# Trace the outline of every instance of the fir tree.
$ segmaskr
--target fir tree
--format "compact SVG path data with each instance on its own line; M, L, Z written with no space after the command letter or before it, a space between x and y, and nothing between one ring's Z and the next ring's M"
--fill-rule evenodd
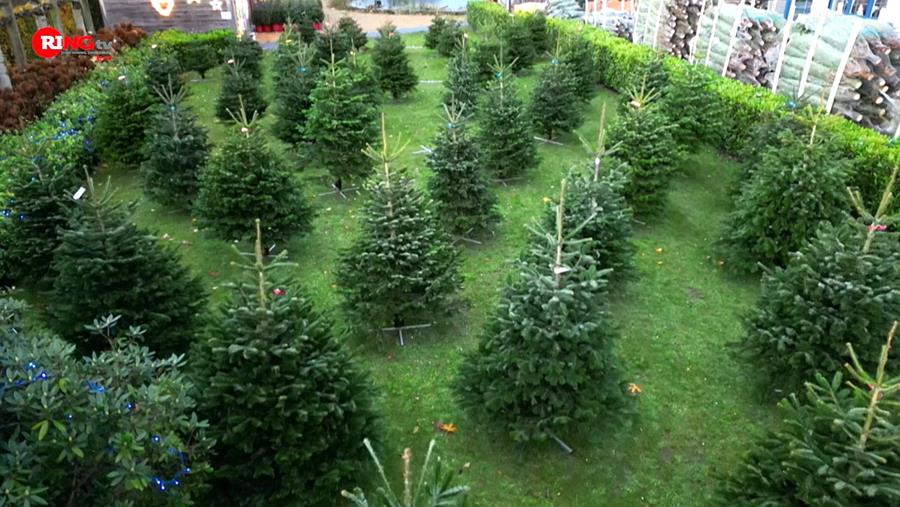
M325 28L317 32L315 43L317 60L321 63L327 65L329 62L342 60L346 58L353 49L351 38L346 37L345 33L341 31L336 27L326 25Z
M473 58L477 65L479 70L479 80L482 82L491 82L496 76L496 68L497 62L507 62L510 60L506 56L507 52L501 40L492 31L479 38L475 47Z
M630 166L631 172L623 191L625 197L637 215L649 215L660 211L665 202L665 194L679 158L679 153L671 132L672 127L667 119L652 102L658 94L643 87L640 91L630 95L630 100L622 109L618 123L614 125L610 132L610 142L621 146L619 157Z
M184 79L182 73L181 67L176 55L169 51L161 49L156 49L146 61L144 65L145 73L147 77L147 85L150 90L154 92L170 85L177 94L184 85Z
M265 112L267 105L261 91L259 78L255 77L244 69L240 61L233 58L226 62L221 91L216 104L216 114L219 119L226 121L231 121L241 108L253 114L261 115Z
M163 109L157 113L148 132L145 159L141 167L141 175L145 191L158 202L172 206L189 207L196 196L199 173L205 165L210 151L206 130L197 124L197 119L191 110L181 104L185 91L184 87L176 89L169 86L157 90L163 103Z
M320 315L288 275L284 250L271 263L265 264L260 224L257 219L255 252L247 255L240 281L229 286L230 299L221 305L205 331L195 354L199 363L197 375L202 411L211 419L210 431L217 441L216 475L217 501L226 498L242 505L333 505L342 484L365 458L364 435L377 431L377 420L372 409L373 393L370 380L332 333L333 325Z
M365 146L377 136L376 111L373 103L359 89L360 84L354 77L345 65L340 65L333 61L327 68L323 70L311 95L312 105L307 118L306 132L309 138L314 144L320 162L337 181L368 175L372 167L371 161L362 151Z
M462 40L466 35L458 22L453 21L448 23L444 30L440 33L436 47L437 51L441 56L450 57L454 55Z
M242 71L250 75L258 82L262 76L262 70L261 63L263 60L263 51L258 42L246 35L243 37L234 39L225 51L226 55L230 57L229 59L234 60L234 64L240 67Z
M344 16L339 19L337 27L338 30L349 43L351 48L356 51L364 49L367 43L368 39L365 33L357 22L351 16Z
M846 365L849 375L848 382L838 371L830 382L823 374L817 373L815 381L806 383L806 397L802 400L794 393L779 405L785 419L780 428L761 439L744 458L737 471L724 481L720 489L722 504L740 507L768 505L813 506L900 506L900 456L897 451L897 442L900 438L900 412L896 408L900 400L900 381L887 377L888 356L898 327L895 321L888 336L887 345L882 345L875 375L869 374L855 357L854 346L847 344L851 363Z
M255 127L256 115L249 119L242 108L239 116L234 118L240 127L240 131L235 131L213 155L207 168L201 173L199 194L195 209L200 227L210 228L216 236L226 239L240 239L252 236L254 219L265 220L267 235L279 241L286 240L293 235L307 233L311 229L312 211L305 199L303 190L283 160L267 145Z
M573 131L582 122L581 111L581 105L577 92L577 82L573 79L572 68L568 65L560 62L554 55L550 64L543 70L533 91L530 106L530 115L537 130L552 141L554 133Z
M382 115L382 149L379 153L370 146L366 152L380 167L380 174L372 177L366 184L369 195L364 205L361 231L351 246L341 253L337 271L338 286L343 298L343 307L361 327L379 328L388 325L405 325L418 322L422 315L432 316L446 307L460 287L461 281L458 272L458 253L432 209L432 204L416 187L413 181L389 166L403 150L389 151Z
M481 106L479 131L477 139L480 152L484 161L483 166L499 178L512 178L517 177L538 165L537 150L532 132L532 125L527 109L518 96L510 69L497 61L494 68L495 78L489 87Z
M402 39L392 24L388 23L379 28L379 37L375 43L372 54L372 60L375 65L381 89L390 94L396 99L414 90L418 83L418 79L408 59Z
M516 72L527 69L533 66L537 59L538 55L534 46L533 37L530 27L526 19L518 16L514 16L506 23L502 27L500 33L503 48L505 48L503 56L510 64L512 70Z
M447 123L435 140L435 145L427 160L428 165L434 174L428 183L429 193L435 199L438 213L451 232L464 235L485 232L500 218L497 208L497 198L489 188L483 173L477 148L474 141L467 131L464 106L450 107L444 105Z
M847 361L846 344L851 343L859 352L862 363L869 369L877 363L878 336L883 335L900 312L900 244L895 235L884 231L898 220L888 215L893 193L888 186L877 211L871 213L864 208L859 191L852 194L859 214L868 225L846 223L836 227L826 224L793 255L785 268L777 268L764 274L760 302L745 322L746 335L740 346L765 374L766 384L774 389L792 390L819 371L836 371ZM891 373L900 370L889 365Z
M586 38L579 33L575 36L567 37L562 49L559 53L559 61L566 66L567 70L571 75L570 79L574 82L575 93L581 100L590 101L597 90L597 83L599 79L595 62L593 44Z
M277 137L283 141L295 145L309 140L306 128L306 124L312 103L312 91L316 84L318 69L314 60L314 49L307 44L294 44L290 52L285 55L281 64L281 77L277 82L275 92L277 117L274 128Z
M843 191L849 175L849 169L846 161L836 158L821 139L817 138L814 129L809 138L801 138L786 131L781 133L781 143L773 146L762 155L762 161L742 187L734 209L728 219L722 241L738 268L748 271L756 271L760 262L766 266L785 266L791 253L813 236L821 223L835 224L844 220L846 195Z
M555 432L590 422L617 409L624 397L618 382L618 362L613 352L614 333L606 305L606 270L600 270L593 259L584 253L586 240L571 240L565 237L565 185L563 181L555 233L548 233L539 228L534 230L534 239L519 264L519 272L505 289L477 349L465 355L454 383L454 389L462 406L474 414L492 421L518 441L543 439Z
M543 11L538 11L526 17L525 21L531 34L533 48L538 56L549 49L549 37L546 20L546 16Z
M355 94L361 97L366 103L371 104L375 107L382 102L383 94L381 87L375 72L366 59L360 58L358 52L351 52L348 58L340 63L345 66L350 72L353 83L353 89Z
M141 70L133 70L128 74L121 74L118 79L107 86L107 96L99 109L92 133L93 142L98 149L103 160L128 164L140 163L142 156L142 148L145 138L145 130L153 113L154 97L146 84L146 78Z
M439 14L438 14L433 17L425 35L424 46L430 49L437 49L442 34L451 21L447 18Z
M670 83L670 79L669 72L665 64L665 54L661 52L655 52L651 58L647 60L640 71L639 77L640 81L646 90L652 90L656 92L660 98L664 98Z
M473 111L477 105L478 97L482 88L479 76L478 63L473 59L468 47L468 36L463 36L458 50L454 55L448 65L447 72L447 78L444 83L447 90L443 100L444 104L449 105L456 103L469 111Z
M54 168L44 155L44 146L29 155L21 157L22 165L13 168L9 175L9 191L12 195L3 211L1 224L5 237L3 254L9 261L12 280L39 282L47 275L55 248L59 245L61 229L68 223L73 206L72 196L78 191L79 183L75 169L67 167Z
M687 65L679 67L679 73L671 76L669 84L665 90L664 98L659 103L663 112L674 126L672 133L675 141L681 146L694 151L705 143L714 143L719 133L723 130L720 121L722 114L717 102L709 99L709 89L712 76L708 68L702 66ZM765 142L757 137L753 143Z
M86 329L96 319L109 314L121 316L119 326L144 325L147 332L141 337L144 344L161 355L185 352L191 340L196 317L205 308L206 296L200 281L183 265L174 249L160 244L157 239L133 223L130 207L113 200L108 187L102 192L96 192L92 180L88 179L88 193L78 201L80 209L62 235L61 243L55 252L52 268L56 275L49 299L48 313L52 328L62 336L76 343L84 350L100 350L110 346L107 341Z

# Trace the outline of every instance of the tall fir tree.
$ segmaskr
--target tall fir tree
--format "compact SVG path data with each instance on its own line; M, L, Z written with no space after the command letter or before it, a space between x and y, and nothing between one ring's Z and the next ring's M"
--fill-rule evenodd
M143 154L142 149L146 135L146 128L153 113L154 95L148 87L143 69L134 69L119 76L117 80L105 85L107 96L99 109L92 133L93 141L104 161L126 164L136 164L140 162Z
M342 181L368 175L371 171L372 165L370 160L362 151L377 135L377 113L373 103L360 91L359 84L347 66L333 61L321 73L311 95L312 105L307 118L306 132L315 147L319 163L325 167L340 187Z
M698 65L678 66L678 73L672 75L669 84L665 90L664 98L660 100L660 106L663 112L675 126L672 132L675 141L681 146L693 151L705 143L715 144L723 130L721 122L723 112L718 102L709 99L709 89L713 75L708 68ZM755 143L763 143L762 139L753 137Z
M239 126L213 155L206 169L201 173L199 194L195 208L199 225L212 230L216 236L226 239L239 239L252 237L255 219L265 220L267 236L280 241L289 239L293 235L310 231L313 212L306 199L302 188L282 158L268 146L256 127L256 114L248 118L243 108L235 119Z
M817 373L815 380L807 383L805 400L793 394L779 404L784 418L780 428L760 439L749 451L735 471L721 483L720 498L723 505L742 507L769 505L812 506L900 506L900 455L897 451L897 443L900 439L900 380L888 376L887 369L892 342L897 332L896 320L888 336L887 344L882 346L874 375L869 373L856 359L853 346L848 346L847 382L839 371L830 381L821 373Z
M834 156L814 127L808 138L797 136L786 130L780 134L780 142L769 149L762 155L762 162L743 185L735 203L735 208L726 221L725 230L721 239L723 246L737 268L746 271L757 271L760 264L767 266L784 266L792 253L799 249L805 241L813 236L821 223L837 224L845 219L846 195L844 191L850 172L847 162Z
M538 165L537 148L532 133L533 127L526 107L518 96L510 68L502 64L501 60L496 60L494 66L494 78L480 106L480 121L477 139L480 152L484 160L484 167L496 177L503 179L518 177Z
M549 50L549 35L547 25L546 16L543 11L538 11L526 17L526 23L531 34L532 44L537 55L540 55Z
M598 67L594 60L594 45L585 37L579 33L565 39L564 43L557 49L559 61L566 66L570 74L570 78L574 83L575 94L583 101L590 101L597 91L597 84L599 77L597 71Z
M630 94L627 102L623 102L619 120L610 130L610 142L621 146L619 157L629 165L631 171L624 189L624 195L636 214L643 216L658 213L665 205L666 193L680 157L678 147L672 136L672 125L653 102L659 94L642 86L640 90Z
M215 478L216 500L251 506L286 505L331 506L339 495L340 487L357 468L366 455L363 438L378 431L370 379L332 333L333 325L316 311L289 274L284 250L268 264L263 255L261 228L257 219L255 250L242 265L243 277L229 287L230 298L221 304L206 328L194 355L198 363L196 375L202 413L209 415L211 433L216 439Z
M276 112L277 117L275 122L274 129L276 136L284 142L296 145L309 140L306 124L310 109L312 105L312 91L316 84L319 69L315 59L315 51L310 45L295 43L286 51L282 61L278 62L280 79L277 81L275 90Z
M74 215L55 252L52 266L55 274L53 289L50 293L48 314L51 327L62 336L79 345L82 350L95 351L107 348L110 343L86 329L94 320L107 315L120 315L119 326L143 325L147 331L142 336L143 344L161 355L185 352L191 342L197 316L206 306L206 293L200 281L182 264L174 248L160 244L157 238L133 224L130 207L113 199L108 186L101 192L97 192L90 177L87 183L87 193L78 200L79 212Z
M368 39L361 27L352 17L345 15L339 19L337 26L338 30L349 43L353 51L362 51L366 46Z
M447 309L460 287L461 281L458 271L458 253L433 210L433 205L416 187L413 181L391 166L404 149L390 150L382 114L382 148L379 152L370 146L366 152L379 167L379 174L373 176L366 184L369 195L363 207L361 231L349 248L341 253L336 273L345 311L354 318L354 324L361 328L376 328L420 324L424 314L430 317Z
M489 230L500 218L497 206L497 198L490 189L483 171L477 147L467 130L464 105L444 107L447 122L434 142L434 147L427 159L427 164L434 174L428 182L429 194L435 199L437 211L450 231L461 235L479 234Z
M851 194L863 223L847 222L834 227L827 223L793 255L785 268L778 268L764 273L761 300L745 321L746 334L740 346L764 374L762 378L766 386L777 392L795 390L818 371L835 372L848 360L846 344L850 343L858 350L860 359L866 368L874 367L878 359L878 342L900 313L900 244L895 233L886 232L898 219L889 215L893 195L891 187L896 178L896 171L876 211L871 212L865 208L859 191ZM888 372L895 373L900 369L889 363Z
M549 65L543 70L533 91L530 104L530 115L538 132L552 140L555 133L570 132L579 126L583 120L581 114L582 104L577 93L577 83L573 76L573 69L567 64L562 63L555 54Z
M458 104L469 111L474 111L483 87L478 75L479 71L477 62L473 59L468 46L468 38L467 33L462 39L459 47L448 64L447 69L447 78L444 83L447 90L442 101L447 105Z
M624 395L619 383L619 366L613 350L615 335L607 308L607 270L598 269L594 260L584 252L589 240L571 240L565 237L565 183L563 181L555 231L551 233L539 227L533 229L534 237L519 264L518 272L505 289L477 349L465 354L453 385L461 405L476 416L490 420L517 441L540 440L570 428L592 422L621 408Z
M337 26L330 26L326 25L324 28L316 33L315 45L316 49L316 56L319 63L325 65L333 61L339 61L345 59L353 49L352 39L347 37L343 31L339 30Z
M353 87L354 93L362 97L366 102L376 108L382 103L384 94L383 93L375 71L369 61L369 59L361 58L358 52L355 51L350 53L349 57L345 60L341 62L350 72L353 82Z
M242 61L236 58L231 58L224 64L225 70L221 90L216 105L216 116L223 121L232 121L242 108L251 114L262 115L266 110L267 104L262 94L259 78L255 76L244 68Z
M375 42L372 54L372 60L375 66L381 89L396 99L413 91L418 84L418 79L409 61L402 38L390 22L378 28L379 36Z
M145 191L156 201L171 206L189 208L196 197L199 175L206 163L210 150L206 129L197 124L197 119L191 110L182 104L186 88L167 86L157 90L162 102L162 109L158 111L149 130L145 147L145 160L142 165L140 173Z

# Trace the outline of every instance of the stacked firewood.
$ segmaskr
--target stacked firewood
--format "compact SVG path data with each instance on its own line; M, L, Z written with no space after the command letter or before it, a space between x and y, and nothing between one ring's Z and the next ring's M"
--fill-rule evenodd
M777 58L780 42L780 32L785 22L779 13L744 6L729 4L721 4L717 7L707 9L700 23L694 53L694 63L707 65L720 72L725 68L725 75L749 84L769 87Z
M633 14L629 12L617 11L609 9L587 12L584 17L584 21L591 25L602 29L624 39L631 40L634 27L634 18Z
M636 42L652 46L664 53L686 59L690 53L692 41L696 34L704 3L711 0L644 0L639 4L637 19L635 27Z

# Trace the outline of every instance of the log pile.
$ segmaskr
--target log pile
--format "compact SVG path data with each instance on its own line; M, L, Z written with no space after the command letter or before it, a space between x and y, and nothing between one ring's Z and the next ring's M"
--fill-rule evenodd
M642 0L639 5L635 29L636 37L635 42L655 47L660 51L680 58L687 59L693 39L696 35L700 17L704 9L703 4L711 0Z
M695 63L708 65L720 73L725 67L725 75L746 83L761 86L769 86L778 56L781 39L780 32L785 22L780 14L750 7L730 4L722 4L706 11L700 24L698 36L693 59Z
M607 9L603 10L589 12L585 14L584 21L591 25L602 29L624 39L631 40L634 29L634 17L632 13Z

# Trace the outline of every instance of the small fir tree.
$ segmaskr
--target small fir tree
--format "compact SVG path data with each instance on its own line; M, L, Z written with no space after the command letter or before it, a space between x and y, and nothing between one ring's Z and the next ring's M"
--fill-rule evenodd
M460 47L449 62L447 70L447 78L444 83L447 89L443 101L445 105L457 104L469 111L474 111L482 88L479 76L478 63L473 59L468 47L468 37L464 36L461 40Z
M359 51L364 49L368 41L368 39L361 27L351 16L344 16L339 19L337 27L338 30L349 43L351 48L356 51Z
M599 79L597 71L598 67L595 63L593 45L586 37L579 33L566 38L558 57L560 62L565 65L574 83L575 92L579 99L589 102L597 90L597 83Z
M163 104L163 109L158 112L148 132L145 158L140 172L145 192L159 202L171 206L190 207L197 194L198 180L199 174L206 163L210 150L206 129L197 124L197 118L190 109L181 104L185 93L185 88L175 89L169 86L157 90Z
M723 481L720 491L722 504L743 507L766 505L827 506L900 506L900 456L897 452L897 442L900 438L900 412L896 408L900 401L900 380L887 377L888 356L898 327L895 321L886 344L882 345L875 375L869 374L856 358L853 345L847 345L851 362L845 366L849 374L848 382L838 371L830 382L823 374L817 373L815 381L806 383L806 397L802 401L795 393L779 404L785 420L779 429L770 433L754 445L734 473Z
M265 220L267 236L280 241L288 239L293 235L306 233L311 229L312 211L306 200L301 186L293 176L286 163L267 145L255 127L256 115L249 119L242 108L235 120L239 126L212 157L208 166L200 175L200 191L195 209L200 227L211 229L215 235L224 239L239 239L252 237L255 219Z
M316 55L319 62L326 65L330 62L344 60L353 50L352 40L336 27L326 25L325 28L317 32L315 41Z
M438 53L442 56L447 57L452 57L455 53L465 35L465 33L458 22L453 21L448 23L444 30L440 34L436 48Z
M808 138L812 132L812 126L818 123L818 118L821 113L810 108L805 108L797 112L786 114L781 111L772 112L751 128L748 138L752 140L743 146L739 152L739 157L742 162L739 173L730 192L735 197L740 195L741 186L748 181L755 170L763 165L763 154L774 146L785 146L785 139L788 143L792 138L791 133L795 137ZM834 153L835 158L840 158L840 154Z
M525 21L529 28L531 35L533 48L538 55L542 54L550 49L549 44L549 35L546 20L546 14L542 11L538 11L526 17Z
M507 62L511 60L506 56L507 52L502 42L494 32L488 32L479 38L475 47L473 58L477 65L479 70L479 80L484 83L490 83L496 76L496 68L497 62Z
M670 83L670 77L669 72L665 64L666 54L656 51L650 59L646 61L639 73L638 78L646 89L656 91L659 96L664 99Z
M62 235L61 243L55 252L52 268L56 275L49 299L48 320L55 331L88 352L108 348L110 343L86 329L96 318L111 314L120 316L119 325L123 327L134 325L146 325L146 333L141 336L142 343L162 356L186 351L192 338L196 317L206 306L206 294L200 281L182 264L174 248L160 244L157 239L133 223L130 206L114 201L107 185L104 191L97 193L89 177L87 194L77 201L80 209Z
M274 51L273 78L274 89L276 98L281 91L282 83L293 76L297 72L297 68L295 59L297 54L301 47L305 47L314 54L314 49L309 44L302 42L299 31L295 29L290 19L284 24L284 30L279 36L277 46ZM310 55L309 60L314 60L314 56Z
M312 103L312 91L315 87L318 75L318 69L314 60L315 50L307 44L293 44L291 51L285 55L281 64L281 77L277 83L275 94L277 116L274 128L277 137L283 141L295 145L305 142L309 140L306 124Z
M715 143L722 129L721 120L723 112L717 102L709 99L709 89L712 75L707 67L691 65L678 66L679 72L672 75L660 104L661 109L674 126L672 133L675 141L681 146L695 152L704 143ZM765 142L761 139L755 138L754 143Z
M226 61L222 87L216 105L216 116L223 121L232 121L242 108L252 114L263 115L268 105L262 95L259 78L244 70L243 65L239 60L233 58Z
M107 96L100 107L92 132L93 144L98 147L102 160L127 164L135 164L141 162L143 145L145 138L145 130L153 113L154 97L146 82L146 77L141 70L133 70L126 74L121 75L107 86Z
M647 215L659 212L665 203L665 194L680 157L677 145L673 139L669 122L652 101L656 98L657 94L643 87L638 91L629 95L629 102L623 105L619 120L610 131L610 142L621 146L619 157L630 166L631 172L624 188L624 195L637 215Z
M355 94L361 97L366 103L374 105L373 107L377 107L383 101L383 93L375 71L369 63L367 59L360 58L358 52L351 52L349 56L345 61L341 62L350 72L353 82L353 89Z
M346 65L340 65L333 61L321 74L311 96L312 105L307 118L306 134L314 144L320 164L325 167L339 185L342 180L355 178L369 174L372 167L371 161L362 151L365 146L377 136L377 114L374 105L359 89L360 84L354 77Z
M382 115L382 148L379 152L370 146L366 152L379 166L380 174L372 177L366 184L369 195L364 205L361 232L349 248L341 253L337 270L338 286L343 298L343 307L360 327L380 328L388 325L401 326L416 322L423 315L431 316L446 309L462 284L458 272L458 253L432 209L432 204L416 187L413 181L390 166L399 157L403 148L393 151L389 149Z
M332 333L333 325L320 315L288 275L284 250L268 265L263 255L262 232L257 219L255 252L247 255L240 281L229 286L230 298L222 304L210 322L195 353L202 412L210 417L210 433L216 438L215 481L217 500L227 499L243 505L291 504L300 499L303 505L333 505L341 486L364 459L363 435L377 431L371 382Z
M549 65L543 70L533 91L529 111L535 127L542 134L552 141L554 133L571 132L582 123L581 111L581 105L577 92L577 83L573 77L572 68L562 62L554 55Z
M483 167L501 179L518 177L538 165L537 149L532 132L532 125L527 109L518 96L509 67L495 60L493 81L489 86L481 107L479 130L477 139L480 152L484 161Z
M846 223L836 227L826 224L793 255L785 268L777 268L764 274L760 302L745 322L746 334L741 344L742 350L765 372L766 386L783 391L794 390L818 371L836 371L847 359L846 343L851 343L859 352L862 363L869 369L877 363L878 336L883 335L900 312L900 245L895 234L885 232L898 218L887 215L893 198L889 186L876 212L870 213L863 205L859 191L852 194L860 216L866 224ZM900 368L888 365L889 372L897 372Z
M224 53L229 56L229 59L234 60L234 64L239 66L242 71L252 76L255 80L259 81L262 76L262 71L263 51L258 42L246 35L243 37L234 39Z
M534 45L533 36L527 19L523 17L514 16L500 28L500 35L503 47L507 51L502 55L509 62L513 71L518 72L532 67L537 60L539 56Z
M415 89L418 83L418 79L408 59L403 42L394 25L388 23L379 28L379 37L375 43L372 54L372 60L375 66L381 89L392 95L395 99L407 94Z
M437 49L443 32L451 21L447 18L439 14L438 14L433 17L425 35L424 46L430 49Z
M462 406L474 414L492 421L518 441L539 440L559 431L592 421L619 408L624 396L618 380L618 362L613 351L614 332L606 306L606 270L599 270L592 258L583 252L589 240L571 240L565 237L565 186L563 181L555 233L548 233L539 228L533 229L534 239L519 264L519 272L505 289L477 349L465 355L454 383L454 389Z
M147 85L150 91L154 91L171 86L177 94L185 84L182 70L178 58L173 52L157 48L152 51L154 51L144 64L144 71L147 77Z
M733 211L727 220L722 242L738 268L747 271L757 271L760 263L766 266L784 266L792 253L813 236L821 223L835 224L844 220L846 195L843 191L850 173L847 161L836 158L814 131L807 140L784 131L781 135L781 142L765 152L762 157L762 163L742 187Z
M476 144L467 131L464 106L454 107L444 106L447 122L435 140L432 152L428 155L427 164L434 174L428 183L429 193L435 200L438 213L451 232L464 235L483 233L500 219L497 207L497 199L488 186L482 167Z

